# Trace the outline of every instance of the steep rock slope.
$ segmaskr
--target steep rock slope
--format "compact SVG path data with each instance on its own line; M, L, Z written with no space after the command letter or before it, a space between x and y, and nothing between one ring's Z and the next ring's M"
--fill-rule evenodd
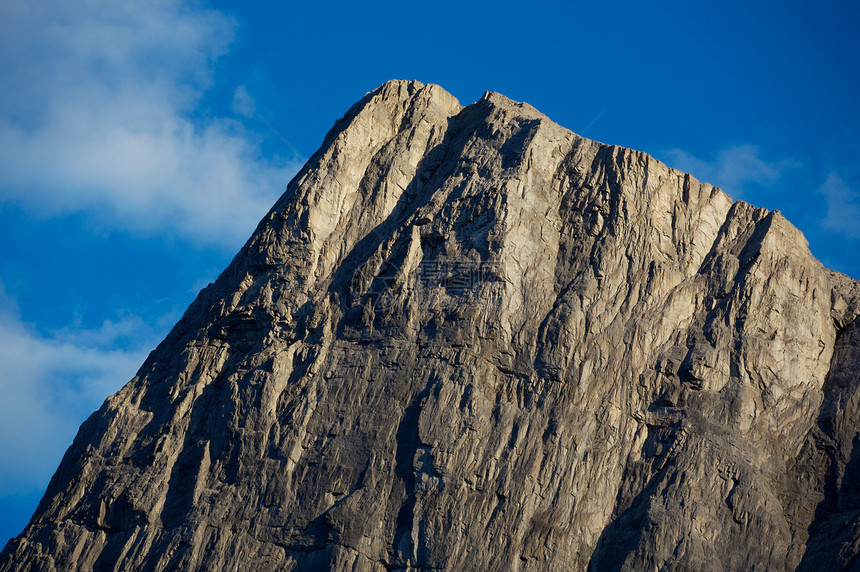
M823 267L811 256L803 236L778 213L751 207L642 153L583 139L527 106L492 92L465 108L438 86L393 80L366 96L341 119L217 282L206 288L133 379L82 426L27 529L2 552L0 570L273 569L391 570L396 569L501 570L792 569L836 562L849 567L860 549L860 481L855 443L860 439L860 285Z

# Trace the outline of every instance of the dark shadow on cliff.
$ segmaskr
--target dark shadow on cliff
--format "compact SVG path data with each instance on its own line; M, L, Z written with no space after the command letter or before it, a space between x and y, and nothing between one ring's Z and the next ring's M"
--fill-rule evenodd
M603 529L593 552L587 568L590 571L609 571L614 572L622 570L629 555L635 552L646 535L649 522L648 511L658 489L664 480L675 481L677 470L675 459L664 456L671 455L672 446L681 438L680 433L681 425L677 424L670 427L649 428L649 435L643 445L643 455L651 458L650 466L639 466L639 475L630 475L631 470L637 470L630 467L626 469L622 481L632 480L639 481L647 475L642 475L641 471L654 471L643 488L633 499L627 508L616 514L612 521ZM620 490L615 505L619 505L624 501ZM667 450L664 455L655 455L659 449ZM665 465L659 470L659 465Z
M816 448L823 452L828 460L823 486L824 497L817 507L814 520L810 526L806 550L798 570L860 570L860 561L857 556L857 547L860 542L860 434L856 429L856 420L860 414L860 322L856 321L839 332L829 374L824 389L824 397L815 434Z
M405 489L405 497L398 512L396 528L394 535L393 555L395 562L403 564L410 562L412 554L420 553L421 546L413 546L412 530L415 517L416 495L416 477L414 465L416 453L422 444L419 433L419 420L424 403L434 382L432 377L423 389L414 397L406 408L397 430L396 436L395 473L402 481ZM419 543L425 539L418 538Z

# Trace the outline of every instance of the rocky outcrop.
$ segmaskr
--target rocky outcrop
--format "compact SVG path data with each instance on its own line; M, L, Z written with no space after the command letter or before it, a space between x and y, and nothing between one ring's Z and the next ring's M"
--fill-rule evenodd
M465 108L438 86L393 80L366 96L341 119L217 282L207 287L132 380L82 426L27 529L2 552L0 570L332 569L337 570L710 570L819 568L823 563L856 566L860 540L860 323L860 284L821 267L800 232L779 214L738 201L642 153L587 140L557 125L531 107L492 92Z

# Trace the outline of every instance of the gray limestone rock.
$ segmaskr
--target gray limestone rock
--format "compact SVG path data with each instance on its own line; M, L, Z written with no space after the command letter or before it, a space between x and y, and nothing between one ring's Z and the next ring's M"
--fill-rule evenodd
M557 125L531 107L492 92L465 108L439 86L392 80L359 101L335 126L216 283L208 285L131 381L83 424L26 530L1 553L0 570L588 570L787 570L860 565L860 283L825 269L810 253L805 239L779 212L753 207L639 152L591 141Z

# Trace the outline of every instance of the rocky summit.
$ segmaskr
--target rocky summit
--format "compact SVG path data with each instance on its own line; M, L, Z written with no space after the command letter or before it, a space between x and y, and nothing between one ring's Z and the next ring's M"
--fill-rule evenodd
M393 80L362 98L334 127L217 282L206 287L132 380L83 424L27 528L2 551L0 570L483 570L494 571L834 569L860 567L860 283L824 268L811 254L803 235L780 214L739 201L640 152L588 140L554 123L530 106L491 92L465 108L439 86Z

